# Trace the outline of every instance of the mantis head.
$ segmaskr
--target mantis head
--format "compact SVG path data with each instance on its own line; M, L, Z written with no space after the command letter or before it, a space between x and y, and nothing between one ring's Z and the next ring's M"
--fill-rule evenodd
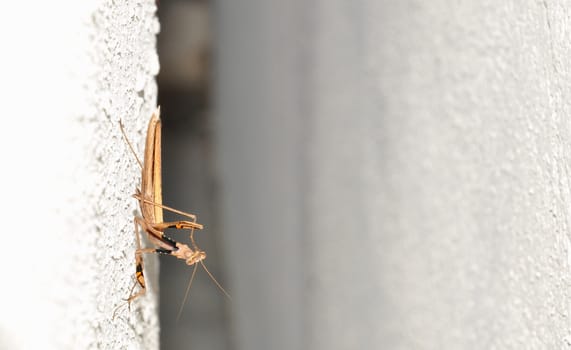
M191 249L191 254L187 257L186 261L187 265L192 265L196 263L200 262L205 259L207 255L206 254L204 251L200 250L196 250L192 251Z
M184 244L177 243L177 250L173 251L172 255L179 259L185 260L187 265L193 265L197 263L202 262L206 257L206 253L198 248L192 249L188 246Z

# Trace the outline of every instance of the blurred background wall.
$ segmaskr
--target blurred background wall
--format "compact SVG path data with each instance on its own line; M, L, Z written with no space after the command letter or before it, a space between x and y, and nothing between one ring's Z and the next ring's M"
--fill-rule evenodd
M201 248L207 252L207 267L225 288L229 288L226 273L222 268L225 261L219 250L220 231L219 216L217 208L219 186L215 167L211 93L212 65L211 57L212 43L212 10L210 1L195 0L161 1L157 7L161 28L157 43L161 68L157 81L159 88L158 102L162 109L163 129L163 179L164 202L179 209L198 214L199 221L206 226L205 230L197 233L196 237ZM192 285L189 299L178 322L177 318L192 271L188 266L175 259L161 259L160 286L161 348L166 349L195 348L200 349L230 349L228 321L229 305L224 296L203 271L199 271ZM164 213L167 219L178 220L177 216ZM187 237L176 236L182 241L186 241Z
M563 1L527 1L451 3L446 1L299 1L223 0L213 3L198 0L159 2L161 71L158 81L164 120L165 203L197 213L207 227L198 239L209 254L208 265L234 298L228 303L203 272L192 288L190 302L179 324L173 323L191 271L176 261L161 260L162 346L218 349L514 349L563 348L571 346L569 315L570 256L569 211L571 196L569 177L571 126L568 118L571 96L568 61L571 45L568 29L569 10ZM180 61L169 55L178 50Z

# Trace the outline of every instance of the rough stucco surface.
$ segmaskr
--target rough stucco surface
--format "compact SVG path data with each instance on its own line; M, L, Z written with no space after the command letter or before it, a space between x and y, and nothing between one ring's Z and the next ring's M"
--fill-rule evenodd
M234 311L236 336L243 349L260 349L270 341L302 335L302 349L561 349L571 347L569 314L571 253L569 232L571 128L569 121L571 40L568 33L570 12L563 1L455 2L400 1L315 1L303 7L309 23L302 47L287 38L298 29L293 25L285 29L270 20L264 30L248 32L257 22L238 21L240 12L222 2L222 14L235 14L224 18L248 25L221 25L223 58L220 67L220 102L219 123L221 161L227 205L223 208L237 301L245 304ZM254 41L261 46L244 48L255 39L271 37L274 33L289 54L303 51L300 71L308 74L299 89L305 98L293 100L280 79L283 65L265 66L267 41ZM300 274L284 274L284 270L275 270L268 276L259 267L275 269L282 261L276 247L284 249ZM288 312L281 304L293 301L281 293L298 293L302 287L303 313ZM288 129L274 119L285 110L302 114L304 127L297 129L294 115ZM285 291L269 287L275 277L292 278ZM303 333L284 326L291 322L303 325ZM304 224L288 226L282 217L293 218ZM278 310L278 324L267 323ZM300 158L281 149L304 153ZM298 178L289 165L306 175ZM283 243L283 225L290 241ZM302 134L300 144L291 130ZM281 200L285 188L293 193ZM295 250L301 241L303 257ZM272 13L269 8L259 7L264 14ZM254 325L265 327L258 335ZM237 92L247 80L251 85Z
M128 1L124 2L107 2L100 5L92 17L95 30L93 37L95 46L94 59L99 68L96 74L96 89L100 94L95 102L99 118L108 117L107 123L97 123L94 133L95 142L89 145L94 150L99 179L95 182L101 186L96 191L95 214L98 218L98 237L94 244L98 251L114 253L101 255L97 264L100 279L96 282L105 287L95 293L94 301L105 301L101 322L94 329L97 339L104 339L111 335L112 343L107 343L109 348L120 347L152 349L158 347L158 333L157 302L158 280L156 276L156 259L152 256L145 256L147 277L148 293L134 302L132 310L123 309L115 321L109 322L110 311L118 304L117 295L121 300L128 296L133 283L135 238L133 232L132 216L137 206L131 196L140 182L140 169L117 129L117 122L120 117L125 123L130 139L134 141L141 160L143 154L147 123L156 105L157 88L154 79L159 70L155 36L160 28L156 18L154 1ZM115 300L105 300L109 295ZM127 216L127 220L123 221L123 215Z
M3 58L2 96L11 96L4 107L8 116L2 148L13 171L3 173L5 201L12 204L3 221L14 220L16 231L2 239L9 251L1 255L0 264L5 282L0 303L0 347L14 349L158 349L158 323L156 305L156 275L151 258L147 265L150 293L133 304L130 312L124 308L113 321L113 311L128 295L133 280L135 243L132 218L137 203L130 197L139 182L140 170L122 138L117 123L121 117L136 148L142 150L144 130L156 102L156 88L154 77L159 70L154 38L159 28L154 1L101 1L50 3L34 1L22 5L13 4L2 24L8 26L2 32L12 32L3 40L11 49Z

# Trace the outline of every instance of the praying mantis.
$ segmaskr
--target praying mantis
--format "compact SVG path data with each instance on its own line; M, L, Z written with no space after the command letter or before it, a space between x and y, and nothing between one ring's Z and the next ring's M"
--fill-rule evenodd
M196 215L188 213L163 205L162 200L161 122L160 117L160 107L156 108L151 117L147 130L143 163L141 162L128 139L122 123L120 121L120 129L128 145L135 157L142 171L141 180L141 187L136 189L134 196L139 202L141 216L134 215L134 223L137 248L135 252L135 281L126 301L128 306L136 299L145 294L146 290L146 283L144 275L144 254L154 254L170 255L182 260L188 265L194 267L186 293L177 318L179 318L186 300L199 263L202 266L212 280L223 293L230 299L229 295L209 271L203 262L206 257L206 253L198 247L194 239L194 231L203 229L203 225L198 223ZM176 241L165 235L164 231L170 228L181 230L189 230L190 246ZM167 222L163 222L163 209L185 217L191 220L184 220ZM149 242L156 247L150 248L143 248L141 244L141 230L146 233ZM133 293L138 284L141 290ZM114 311L114 315L119 308Z

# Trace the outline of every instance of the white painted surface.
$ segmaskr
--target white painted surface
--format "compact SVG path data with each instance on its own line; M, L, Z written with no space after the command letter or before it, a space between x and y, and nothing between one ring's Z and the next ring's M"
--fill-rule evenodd
M563 1L460 2L412 1L327 1L297 2L222 1L219 9L220 57L218 77L218 136L225 204L222 208L235 306L232 320L239 349L562 349L571 346L569 315L570 285L569 245L571 124L569 120L571 95L569 61L571 45L568 33L569 10Z
M137 206L130 197L139 181L139 169L121 137L117 122L122 117L134 143L141 147L144 129L156 100L154 76L158 70L154 36L158 30L154 1L133 1L122 2L102 1L40 1L10 2L0 14L0 37L4 48L0 63L0 92L3 97L3 135L0 139L1 154L3 161L1 179L3 186L3 251L0 255L0 270L3 282L0 303L0 348L13 349L158 349L158 327L153 272L148 271L152 293L133 305L131 312L121 312L115 320L111 320L114 308L128 295L134 271L134 243L132 215Z

